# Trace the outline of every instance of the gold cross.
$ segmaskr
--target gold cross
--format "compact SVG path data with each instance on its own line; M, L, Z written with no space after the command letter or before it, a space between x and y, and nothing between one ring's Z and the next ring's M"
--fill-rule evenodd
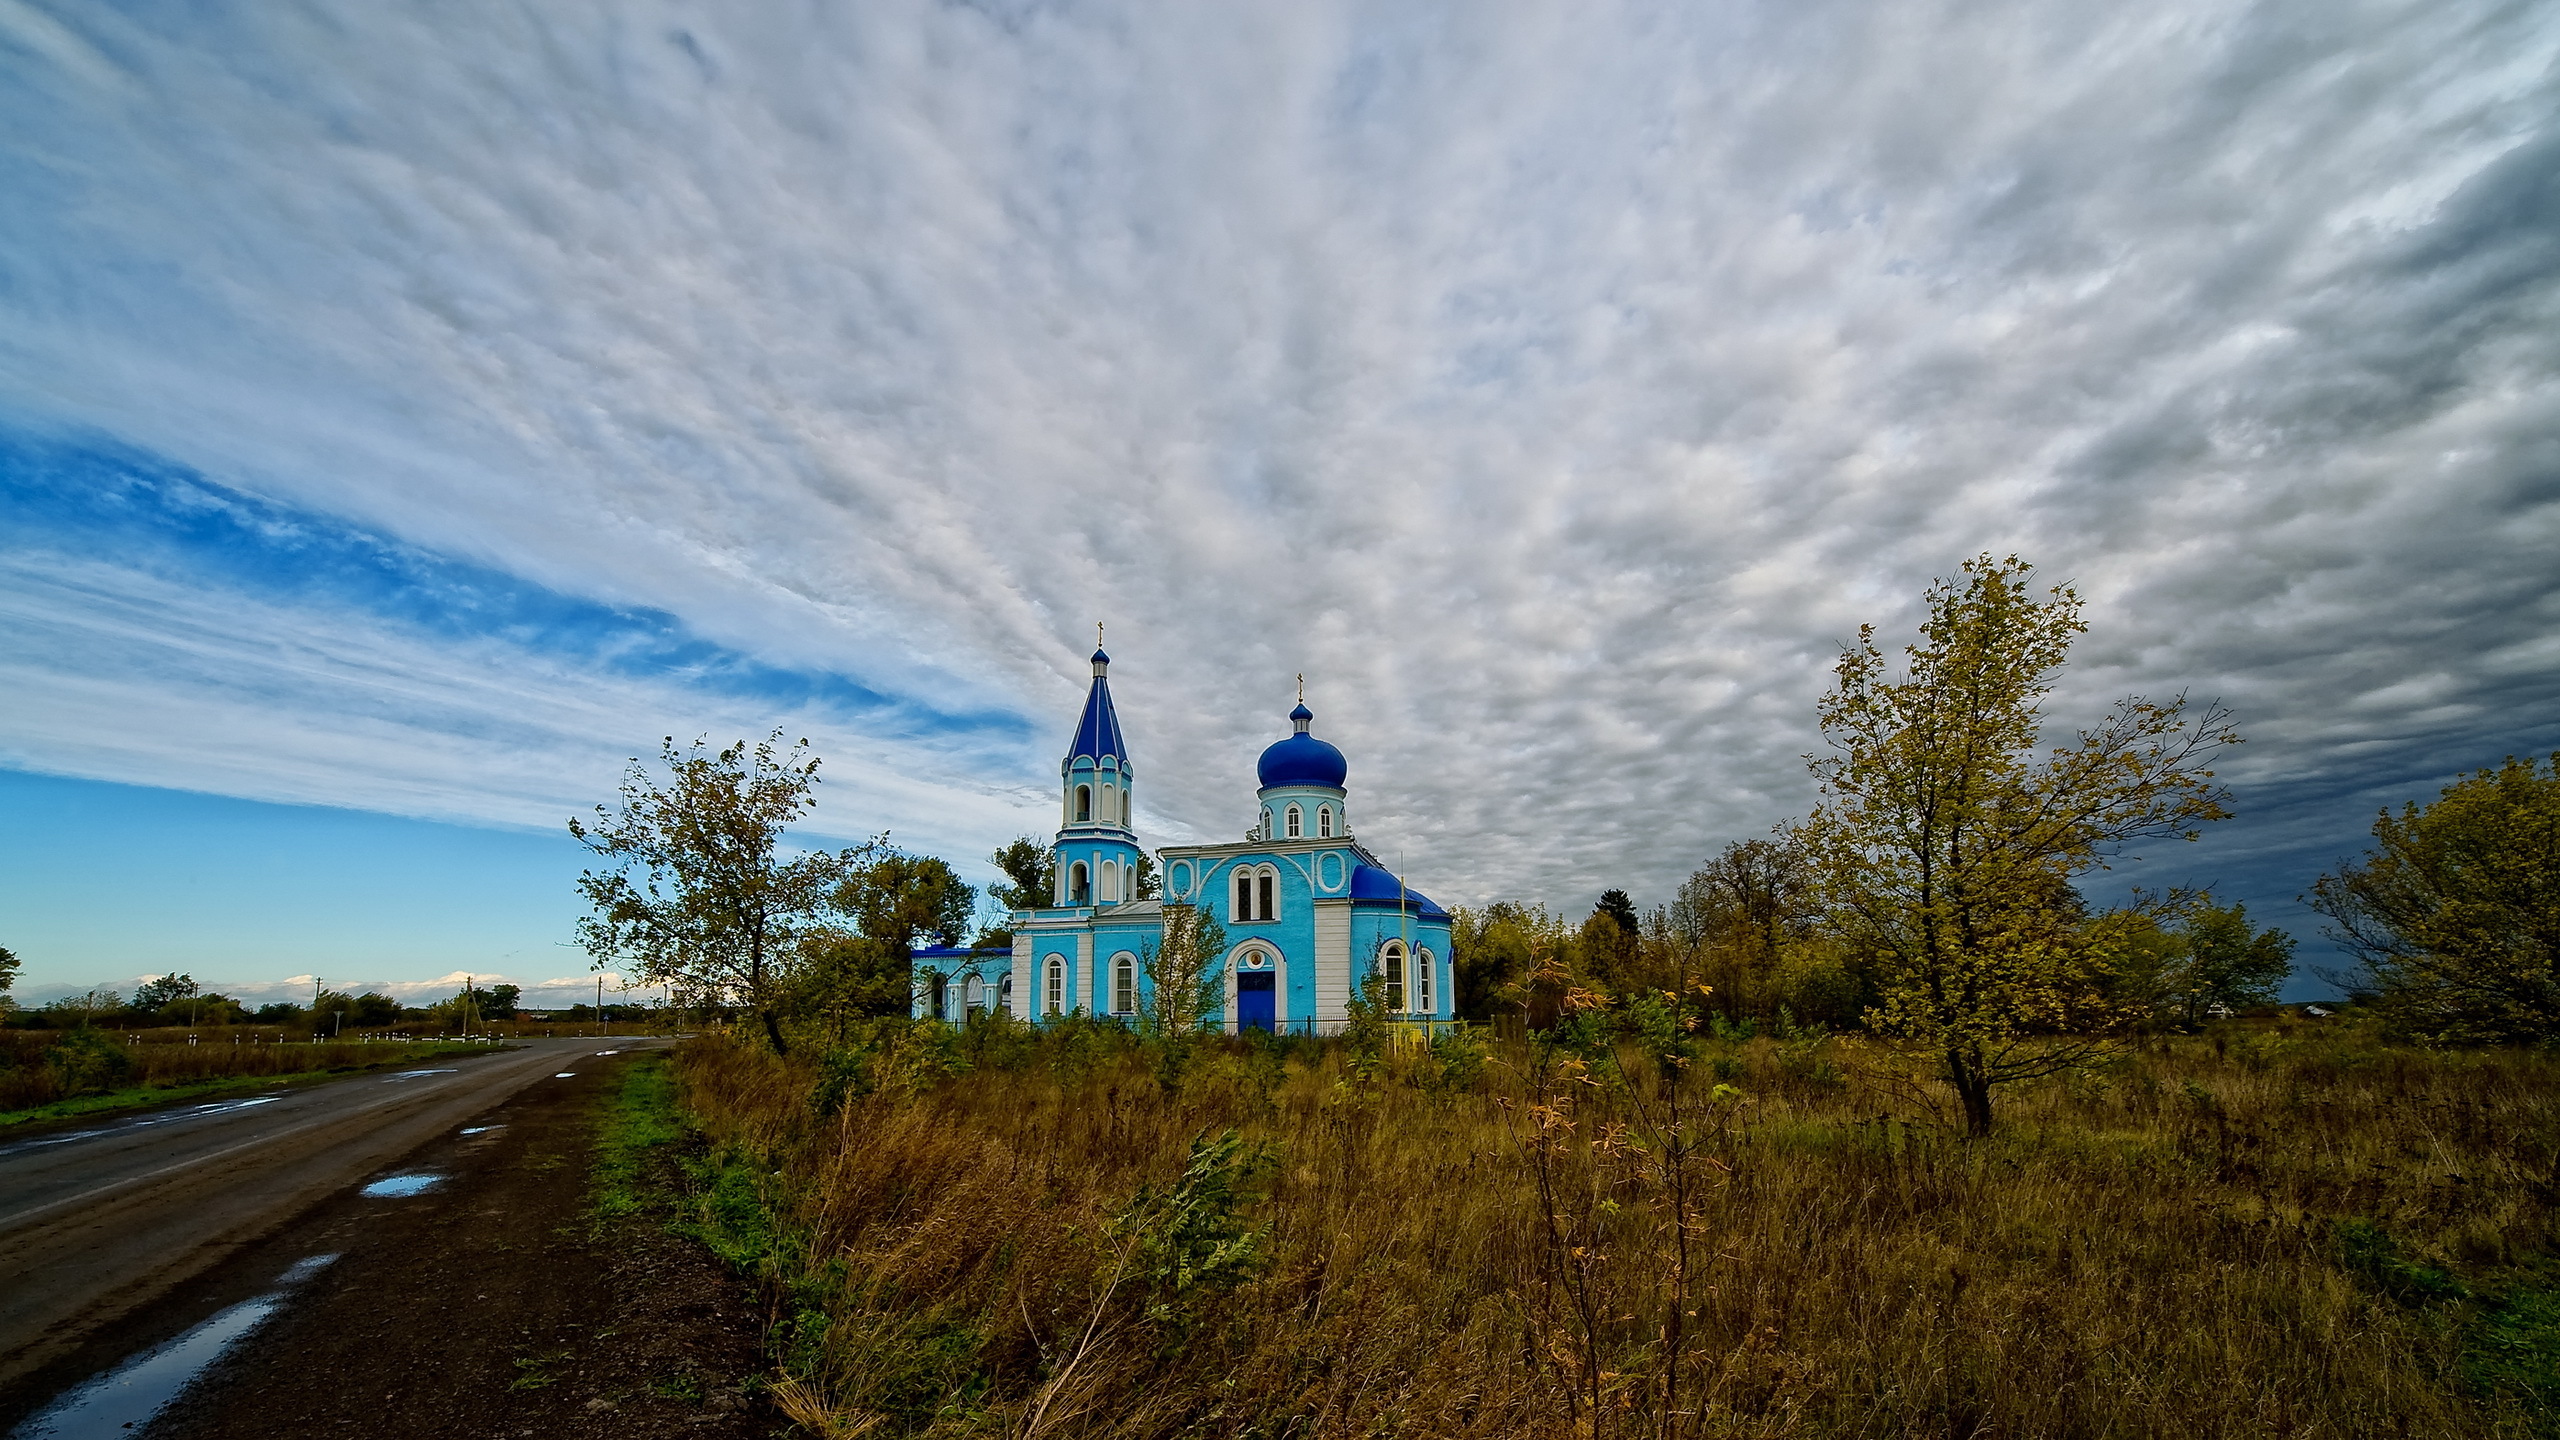
M1304 680L1303 673L1299 673L1296 677L1297 681L1297 700L1302 705L1304 696Z
M1104 630L1104 626L1102 622L1097 622L1097 649L1102 648Z

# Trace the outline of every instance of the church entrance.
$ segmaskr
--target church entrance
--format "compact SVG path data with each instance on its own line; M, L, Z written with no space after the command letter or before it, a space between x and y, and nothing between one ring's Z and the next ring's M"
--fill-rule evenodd
M1276 1014L1276 975L1270 971L1238 971L1235 978L1238 1007L1238 1030L1257 1029L1267 1032L1275 1030Z

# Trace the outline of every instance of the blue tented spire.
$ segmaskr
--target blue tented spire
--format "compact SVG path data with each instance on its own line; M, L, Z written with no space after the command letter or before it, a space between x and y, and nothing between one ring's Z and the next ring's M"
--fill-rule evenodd
M1118 757L1119 768L1128 769L1128 752L1107 684L1108 655L1098 647L1092 657L1092 681L1087 702L1066 760L1071 762L1078 758Z

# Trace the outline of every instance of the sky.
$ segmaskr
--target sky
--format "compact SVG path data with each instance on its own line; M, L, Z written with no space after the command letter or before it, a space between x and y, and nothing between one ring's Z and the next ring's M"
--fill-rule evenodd
M1907 639L1929 583L1977 553L2018 553L2085 595L2089 625L2051 707L2064 730L2127 695L2215 698L2235 712L2234 820L2101 883L2210 884L2321 947L2295 896L2360 844L2374 813L2504 757L2560 744L2560 9L2532 3L2307 3L1111 4L196 6L0 1L0 940L26 960L22 999L178 969L247 996L336 975L427 991L481 965L527 986L584 976L564 828L664 737L808 736L825 763L809 844L888 833L983 880L996 844L1046 827L1099 620L1152 844L1239 835L1252 821L1252 765L1304 683L1318 732L1344 748L1361 839L1444 904L1530 898L1579 912L1609 885L1655 904L1710 853L1807 810L1816 700L1861 623Z

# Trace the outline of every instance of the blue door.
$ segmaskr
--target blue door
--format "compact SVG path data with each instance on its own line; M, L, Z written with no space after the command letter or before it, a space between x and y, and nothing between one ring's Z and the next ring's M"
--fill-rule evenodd
M1256 1028L1269 1033L1275 1029L1276 1012L1275 973L1267 971L1257 972L1239 971L1236 976L1239 1030Z

